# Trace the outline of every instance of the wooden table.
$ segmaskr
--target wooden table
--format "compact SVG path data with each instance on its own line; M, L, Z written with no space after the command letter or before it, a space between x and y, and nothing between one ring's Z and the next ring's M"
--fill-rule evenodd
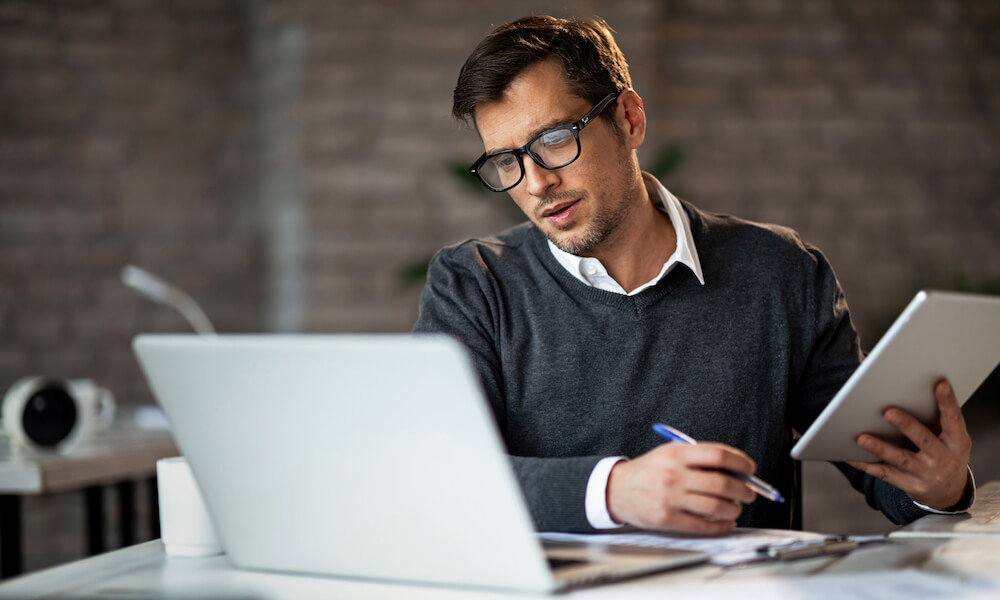
M13 453L7 436L0 436L0 579L23 573L23 529L21 504L22 496L82 490L86 520L86 553L93 556L106 550L103 493L104 486L115 485L120 507L119 520L122 546L135 543L135 480L146 480L150 487L150 508L151 528L158 536L158 514L155 489L155 464L158 459L180 454L167 430L147 430L115 427L96 435L67 454L39 454L21 451Z

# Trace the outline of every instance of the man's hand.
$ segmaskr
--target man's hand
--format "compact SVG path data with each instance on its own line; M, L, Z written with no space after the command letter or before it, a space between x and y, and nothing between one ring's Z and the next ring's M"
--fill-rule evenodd
M940 412L940 433L936 433L907 413L897 408L890 408L883 413L885 421L900 430L917 448L916 452L900 448L868 434L863 434L857 439L858 445L883 460L879 463L849 462L851 466L880 479L904 491L916 502L938 510L944 510L959 502L966 488L971 442L962 413L950 384L942 379L934 388Z
M696 445L673 443L664 444L635 459L618 463L610 473L607 490L607 503L610 515L615 521L643 528L705 534L718 534L734 528L743 504L753 502L756 496L742 481L718 471L723 468L750 476L756 469L754 462L740 450L721 444L703 442Z

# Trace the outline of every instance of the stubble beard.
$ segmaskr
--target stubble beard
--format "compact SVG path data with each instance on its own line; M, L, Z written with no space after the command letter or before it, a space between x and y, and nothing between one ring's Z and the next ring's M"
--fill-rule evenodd
M602 243L612 239L622 224L627 221L633 209L633 188L629 187L619 193L618 200L614 204L598 206L590 221L580 236L574 238L558 237L558 231L546 232L546 236L556 247L565 252L576 255L589 251ZM632 182L639 171L636 164L623 156L619 166L628 173L627 181Z

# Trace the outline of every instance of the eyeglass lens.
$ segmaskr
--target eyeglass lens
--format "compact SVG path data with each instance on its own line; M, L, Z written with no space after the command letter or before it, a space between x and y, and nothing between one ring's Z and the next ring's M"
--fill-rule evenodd
M580 146L572 126L565 126L544 132L533 140L527 147L527 152L539 165L549 169L559 168L572 162L579 156ZM501 153L490 157L479 167L478 172L485 182L494 189L508 188L518 183L523 174L523 166L515 151Z

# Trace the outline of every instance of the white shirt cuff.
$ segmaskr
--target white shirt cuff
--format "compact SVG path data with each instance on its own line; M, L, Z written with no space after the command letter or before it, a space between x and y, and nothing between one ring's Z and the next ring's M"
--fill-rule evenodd
M968 505L959 510L953 511L944 511L935 509L927 506L915 501L912 502L920 508L926 511L936 514L942 514L946 515L959 514L966 512L974 505L976 497L976 488L974 476L970 465L968 468L968 475L967 486L971 485L971 497L969 498Z
M607 457L600 460L594 467L588 480L585 496L585 511L588 522L594 529L612 529L622 527L622 524L615 522L610 516L607 505L607 486L611 470L618 462L626 460L625 457Z

